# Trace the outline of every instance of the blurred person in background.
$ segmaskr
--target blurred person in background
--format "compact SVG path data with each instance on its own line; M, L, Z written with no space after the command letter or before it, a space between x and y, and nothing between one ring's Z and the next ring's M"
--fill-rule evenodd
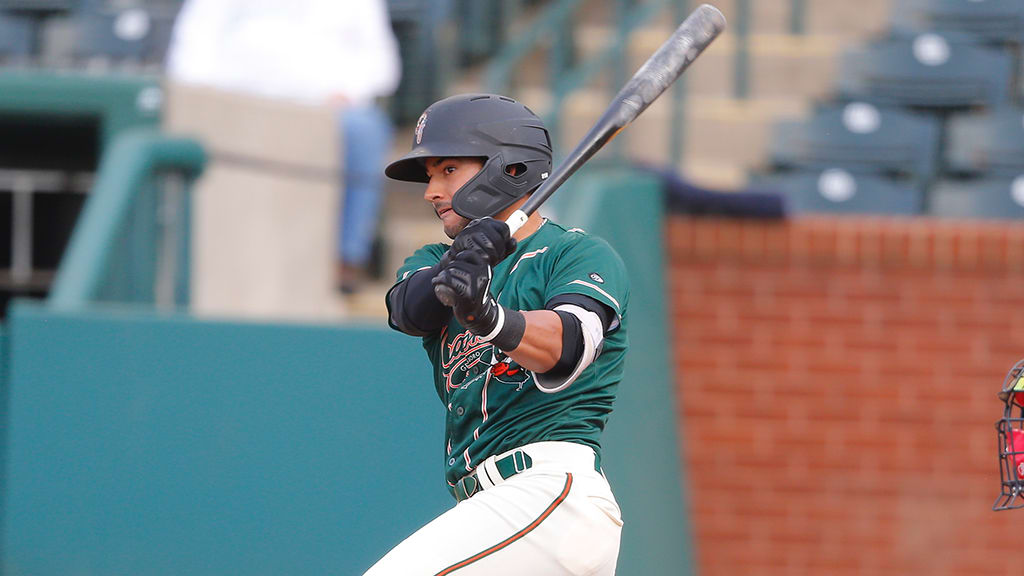
M365 276L376 232L383 192L382 171L392 144L392 123L375 100L392 95L401 79L398 43L392 31L385 2L377 0L186 0L176 21L167 60L167 74L173 81L313 105L329 105L337 108L338 129L342 137L342 183L344 191L337 250L339 287L344 293L356 290Z

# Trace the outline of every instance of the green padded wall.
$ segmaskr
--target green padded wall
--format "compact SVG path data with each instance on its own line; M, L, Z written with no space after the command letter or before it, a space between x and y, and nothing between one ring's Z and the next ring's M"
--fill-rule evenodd
M2 513L2 565L7 575L118 574L359 574L394 544L452 504L442 479L443 411L427 378L427 362L418 341L377 326L316 326L218 322L126 309L58 312L21 301L12 308L7 333L10 352L7 469ZM562 220L608 238L624 258L633 280L629 317L631 346L620 396L604 439L604 467L626 517L618 574L680 575L692 573L668 341L662 265L661 191L656 178L624 169L594 169L576 176L574 186L556 195Z
M631 279L631 295L628 312L630 346L618 399L603 440L605 471L622 509L625 522L617 574L681 576L693 573L689 518L678 430L677 404L670 352L669 316L664 271L663 199L660 180L651 173L623 167L598 165L586 168L573 178L572 185L552 196L551 214L561 222L582 227L612 244L623 258Z
M418 343L381 327L322 327L200 322L186 318L127 312L57 313L21 303L13 305L9 325L13 366L6 496L3 506L4 566L6 575L123 574L359 574L397 542L452 504L442 481L443 411L430 383L425 381L426 361Z
M0 76L0 114L37 114L57 116L94 117L101 121L101 140L106 144L122 130L130 127L159 125L162 106L162 91L159 77L124 74L90 74L85 72L6 69Z

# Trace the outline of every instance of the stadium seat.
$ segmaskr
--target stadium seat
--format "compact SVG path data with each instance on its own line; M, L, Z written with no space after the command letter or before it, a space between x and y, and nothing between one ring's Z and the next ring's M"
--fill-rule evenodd
M939 153L941 127L938 118L889 107L879 107L863 102L852 102L845 104L832 104L819 108L811 118L805 121L789 121L776 125L771 143L771 161L778 168L813 168L842 167L856 173L882 173L926 179L934 172Z
M78 0L83 2L83 9L92 11L114 19L115 36L120 36L117 19L126 13L138 13L144 11L148 20L148 30L144 37L137 42L131 42L121 38L115 44L123 50L130 46L141 49L141 54L123 54L103 52L99 54L132 59L140 59L146 63L163 64L171 40L175 20L185 0Z
M1000 50L975 45L934 33L924 33L911 38L890 38L877 41L867 46L844 53L840 64L839 91L844 99L865 100L883 104L931 108L958 108L979 105L991 106L1004 104L1008 100L1012 65L1012 56Z
M76 16L77 40L76 54L81 57L103 57L115 60L143 61L149 49L149 43L154 23L149 12L143 8L130 8L123 10L108 10L87 8L80 11Z
M0 59L9 60L27 57L31 55L33 48L33 33L32 22L25 18L0 13Z
M0 10L26 12L42 12L47 13L71 11L77 8L82 0L0 0Z
M957 218L1018 219L1024 218L1024 174L1013 177L993 177L965 180L943 180L936 183L930 190L929 212L932 216Z
M1024 109L1013 107L1004 107L985 112L959 114L951 117L948 124L948 140L945 157L948 171L959 174L979 174L986 173L1005 176L1018 174L1024 171Z
M934 31L942 33L967 33L982 42L997 44L1020 43L1024 40L1024 3L1019 0L898 0L893 4L891 22L894 27L920 31Z
M387 0L393 30L398 41L402 66L402 76L400 84L390 103L392 118L398 123L415 121L427 106L442 97L444 83L447 79L448 68L453 62L453 49L443 39L442 28L449 15L451 0Z
M856 175L838 167L819 171L802 171L757 175L752 178L750 189L782 194L786 199L788 211L795 214L806 213L873 214L915 215L922 212L923 200L920 189L913 185L873 175Z

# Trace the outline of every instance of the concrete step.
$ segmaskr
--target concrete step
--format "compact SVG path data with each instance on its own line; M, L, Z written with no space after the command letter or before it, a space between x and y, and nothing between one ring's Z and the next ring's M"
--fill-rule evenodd
M755 97L772 97L783 94L815 98L823 96L831 90L838 56L844 47L887 28L891 0L860 0L853 2L830 0L806 0L805 31L800 35L792 35L790 22L791 0L750 0L751 14L749 33L751 95ZM713 4L723 11L731 25L693 68L704 70L702 79L691 81L700 94L731 95L737 30L736 0L716 0ZM583 3L576 15L575 32L579 59L587 58L615 42L615 3L610 0L590 0ZM629 73L635 71L669 36L679 23L673 9L665 9L656 19L633 34L630 40ZM516 74L518 86L548 85L548 51L542 48L534 51L521 65Z
M748 170L742 166L730 161L711 158L704 158L697 156L687 156L677 169L679 174L694 184L718 191L730 191L742 189L748 182Z
M748 39L748 95L753 98L769 98L784 97L817 99L826 96L833 91L839 58L844 48L853 44L853 40L837 35L752 34ZM734 92L737 47L736 36L726 33L716 40L686 73L685 84L692 94L714 96L732 96ZM670 31L657 28L648 28L637 32L631 36L629 47L628 75L632 75L669 37ZM605 28L592 27L579 30L581 52L595 54L613 41ZM540 74L522 78L524 82L544 82ZM544 64L533 62L535 66Z
M742 100L714 97L692 97L685 102L684 117L684 159L694 158L709 161L713 164L730 164L746 169L756 167L763 163L772 127L777 121L803 117L810 106L803 101L790 99L754 99ZM667 96L656 101L620 136L630 157L643 162L658 165L670 164L671 107L671 99ZM608 105L608 94L595 90L583 90L574 94L567 100L562 119L564 128L560 141L556 145L563 154L569 151L585 134Z
M857 37L880 32L887 26L893 0L804 0L806 7L804 14L804 34L835 34L851 37ZM749 0L751 14L748 28L751 33L788 34L792 32L792 0ZM589 0L582 4L575 14L575 22L580 25L605 25L615 21L615 2L611 0ZM723 12L732 30L738 25L737 0L714 0L709 2ZM668 29L673 29L680 23L671 6L656 18ZM700 2L689 2L689 9L695 8Z

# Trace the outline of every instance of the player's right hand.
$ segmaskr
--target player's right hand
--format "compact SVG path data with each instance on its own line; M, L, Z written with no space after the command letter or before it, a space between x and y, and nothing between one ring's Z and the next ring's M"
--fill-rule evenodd
M516 249L517 241L511 237L508 225L503 222L490 217L472 220L455 238L448 254L448 260L454 259L460 253L467 250L475 250L484 256L489 266L494 267Z
M492 271L480 250L464 250L452 259L451 263L437 274L431 281L436 290L441 285L450 291L454 299L452 306L455 317L462 326L479 336L489 334L495 327L499 321L498 305L490 294Z

